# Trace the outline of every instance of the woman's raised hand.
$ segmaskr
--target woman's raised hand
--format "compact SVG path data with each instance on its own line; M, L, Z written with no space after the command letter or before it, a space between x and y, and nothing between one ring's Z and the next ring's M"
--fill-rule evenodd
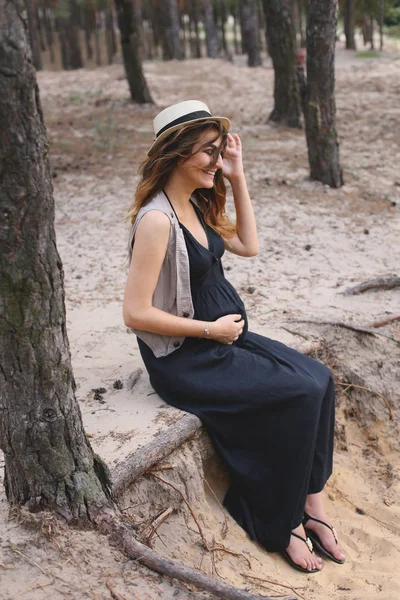
M239 177L243 175L242 150L242 146L240 138L237 134L232 135L228 132L226 149L223 154L223 162L222 171L223 175L230 181L235 178Z
M243 330L244 325L244 321L241 314L229 314L231 315L226 315L209 324L209 337L223 344L231 344L238 339Z

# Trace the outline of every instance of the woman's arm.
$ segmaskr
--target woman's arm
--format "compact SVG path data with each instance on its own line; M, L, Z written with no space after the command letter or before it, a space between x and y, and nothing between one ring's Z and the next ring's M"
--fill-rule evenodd
M228 250L238 255L247 257L256 255L259 251L257 228L254 214L249 194L243 169L241 140L237 134L233 136L228 133L228 138L227 147L223 157L223 165L222 170L223 174L231 184L233 192L236 214L236 234L232 237L225 241L225 245Z
M136 232L130 267L125 289L123 308L124 323L128 327L169 336L186 337L207 337L225 343L232 343L241 333L244 323L240 315L228 315L209 324L209 336L205 332L206 323L202 321L175 316L152 306L152 300L167 249L171 224L167 216L160 211L154 210L148 212L142 217Z

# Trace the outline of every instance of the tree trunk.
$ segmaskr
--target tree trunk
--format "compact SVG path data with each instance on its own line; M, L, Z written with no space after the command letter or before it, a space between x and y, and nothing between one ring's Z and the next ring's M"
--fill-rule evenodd
M68 27L67 23L67 19L63 17L56 17L56 23L60 46L61 62L62 69L67 70L69 69L69 63L68 42L67 38L66 31Z
M245 42L244 46L248 57L248 67L254 67L262 65L259 44L258 18L257 7L257 0L241 0L241 18L243 35Z
M346 41L346 49L352 50L356 50L355 35L355 0L345 0L344 7L344 29Z
M217 28L215 23L213 11L212 4L211 0L202 0L202 4L204 21L204 25L206 37L206 41L207 55L210 58L218 58L218 35Z
M370 25L370 46L371 50L374 50L374 17L372 16L369 17Z
M384 15L384 0L380 0L379 5L379 24L380 44L380 51L384 50L383 49L383 35Z
M181 12L180 17L180 29L182 32L182 41L181 48L182 58L185 59L187 58L187 38L188 38L186 25L183 12Z
M37 31L39 40L39 47L41 51L41 52L45 52L46 50L47 49L43 32L43 19L44 7L40 7L40 9L38 4L36 4L35 7L35 18L37 27Z
M337 19L337 5L336 0L310 0L307 24L307 95L305 101L305 125L311 178L335 188L343 185L342 171L339 162L339 145L337 139L335 117L336 110L335 105L334 86L335 82L334 63Z
M195 35L195 54L196 58L202 58L201 46L201 42L198 23L199 19L198 10L198 0L191 0L191 9L192 7L191 17L194 29Z
M83 26L85 38L86 54L87 60L92 60L93 56L93 50L91 42L91 37L96 25L95 13L92 7L84 6L83 22Z
M26 0L26 4L25 4L27 12L29 35L29 39L32 52L32 57L34 66L36 70L42 70L42 61L39 42L38 31L38 27L35 8L33 4L33 0Z
M159 0L158 9L159 7L159 13L158 18L160 19L159 26L162 44L163 60L182 59L182 55L180 42L179 19L179 9L177 0Z
M170 33L171 39L172 51L172 55L174 59L180 60L183 58L182 53L180 38L180 13L178 4L178 0L168 0L169 12Z
M118 24L120 31L121 45L124 63L132 100L138 103L153 103L144 75L140 56L139 45L140 41L137 33L133 2L138 0L115 0Z
M101 13L96 10L95 13L95 24L94 28L95 44L95 61L97 66L102 66L102 57L101 50L100 41L101 21L102 23L101 17Z
M240 54L240 50L239 46L237 20L238 22L238 8L237 4L234 0L231 10L233 21L233 29L234 49L235 55L236 55Z
M109 503L107 469L91 448L84 431L79 406L75 397L75 384L71 366L65 311L62 264L56 248L54 226L54 205L48 158L48 143L26 29L23 0L0 0L0 158L2 186L0 196L2 220L0 243L0 446L5 456L5 487L7 498L12 505L27 505L31 508L53 506L67 518L91 518L101 508Z
M225 0L220 0L218 6L218 29L220 37L220 45L226 57L230 55L228 48L226 36L227 6L226 8Z
M298 6L299 22L300 44L301 47L304 48L306 47L306 41L305 20L304 13L306 13L306 9L304 6L304 0L297 0Z
M50 60L51 64L54 64L55 60L54 49L54 41L52 24L51 15L51 11L47 6L43 6L43 17L45 33L47 46L49 50Z
M68 63L70 69L78 69L83 67L82 57L79 38L79 8L77 0L69 0L69 4L70 16L68 25L66 32L68 55Z
M107 61L109 65L113 63L113 41L112 37L113 33L113 16L111 7L107 7L105 10L105 33L106 43Z
M297 128L301 128L301 118L300 99L296 71L296 44L294 27L291 17L290 5L284 0L263 0L263 4L267 28L268 50L273 62L275 78L274 83L274 108L267 120Z

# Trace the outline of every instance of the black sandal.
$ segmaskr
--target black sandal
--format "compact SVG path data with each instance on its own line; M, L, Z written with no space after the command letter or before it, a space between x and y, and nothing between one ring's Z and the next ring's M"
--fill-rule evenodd
M309 570L305 568L294 562L286 550L286 549L282 551L282 555L287 561L291 566L300 571L307 574L319 572L322 569L313 569ZM297 534L293 532L291 534L304 542L307 546L310 552L313 553L313 545L311 540L308 536L306 539Z
M306 527L306 523L310 520L315 521L325 526L330 529L333 534L336 544L338 544L337 535L334 527L323 521L318 519L311 516L306 513L304 513L303 525L309 537L316 548L318 550L333 561L338 564L344 564L345 559L339 559L334 556L330 551L326 549L318 535L312 530Z

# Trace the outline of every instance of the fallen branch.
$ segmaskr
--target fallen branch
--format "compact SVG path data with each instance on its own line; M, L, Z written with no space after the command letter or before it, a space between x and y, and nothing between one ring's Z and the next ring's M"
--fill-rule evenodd
M193 585L214 595L225 600L297 600L297 596L276 596L272 597L255 595L244 590L242 590L181 564L176 560L165 558L137 540L127 526L119 521L116 517L103 514L97 517L96 521L100 529L105 533L111 536L115 544L129 556L151 569L163 575L175 578L185 583Z
M388 410L389 414L389 420L393 420L392 408L391 407L389 401L384 395L366 387L350 383L343 382L339 382L336 384L346 387L344 391L345 394L349 388L354 388L369 392L383 399L385 405Z
M131 454L121 463L114 468L112 473L113 491L114 497L117 497L124 491L142 474L156 463L162 460L189 438L201 429L202 424L197 416L190 414L186 414L160 435L156 437L143 447Z
M391 316L375 321L367 325L368 328L377 328L393 322L399 320L400 320L400 315L391 315Z
M359 284L353 287L345 289L341 294L348 295L357 295L371 289L383 289L387 290L392 289L396 287L400 287L400 277L394 276L384 278L378 278L366 281Z
M308 323L322 325L328 325L340 327L349 329L354 331L377 336L381 336L400 344L400 340L395 337L394 335L386 333L376 331L370 328L351 324L338 321L328 321L306 320L297 320L294 322L304 323Z

